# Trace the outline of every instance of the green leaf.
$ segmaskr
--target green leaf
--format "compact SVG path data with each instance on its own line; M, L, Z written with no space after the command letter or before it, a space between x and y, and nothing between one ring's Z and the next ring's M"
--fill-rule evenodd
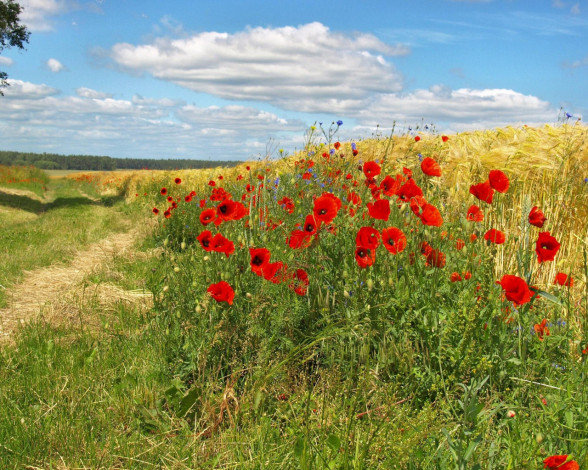
M334 451L338 451L341 446L341 442L339 438L335 435L334 434L330 434L327 439L326 442L327 446Z
M201 391L199 387L194 387L184 396L180 402L178 409L177 415L180 419L185 416L199 399L201 395Z
M294 444L294 453L297 458L301 458L302 455L304 451L305 444L304 439L302 436L298 436Z
M536 294L537 295L543 297L548 300L560 306L561 306L565 305L561 302L562 301L550 293L537 289L532 289Z

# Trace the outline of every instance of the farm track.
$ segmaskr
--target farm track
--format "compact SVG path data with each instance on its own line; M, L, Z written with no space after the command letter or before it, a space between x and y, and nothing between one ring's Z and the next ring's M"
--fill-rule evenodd
M9 340L20 324L41 318L53 324L65 325L79 323L81 319L81 306L86 302L98 302L102 304L106 298L109 302L122 300L133 302L140 300L148 303L149 295L142 293L129 292L110 285L89 286L84 285L84 279L116 256L128 255L137 236L136 230L131 232L114 234L90 246L76 255L71 263L64 265L56 265L27 272L22 283L7 289L8 307L0 309L0 342Z

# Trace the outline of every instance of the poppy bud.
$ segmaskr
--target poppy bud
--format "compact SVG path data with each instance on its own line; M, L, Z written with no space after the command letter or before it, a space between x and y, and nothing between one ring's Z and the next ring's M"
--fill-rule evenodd
M186 247L186 243L185 242L181 242L181 245L180 246L183 251Z
M174 272L176 273L180 272L180 268L177 266L174 267Z
M369 291L370 291L374 288L373 287L374 284L372 279L368 279L366 283Z
M196 308L195 309L196 313L199 314L202 312L202 308L201 308L200 304L197 304Z

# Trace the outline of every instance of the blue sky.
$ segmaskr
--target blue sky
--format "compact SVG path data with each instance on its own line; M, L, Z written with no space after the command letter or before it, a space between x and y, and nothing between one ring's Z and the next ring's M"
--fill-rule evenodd
M0 69L8 73L10 85L0 99L0 150L106 155L117 157L184 158L226 160L259 158L276 147L292 152L303 145L303 131L316 122L344 121L338 138L358 140L372 136L377 127L384 132L395 124L400 133L423 123L433 124L439 132L450 133L512 125L557 123L560 108L581 119L588 111L588 0L431 0L427 1L215 0L205 1L169 0L19 0L24 9L21 18L32 33L26 51L7 49L0 54Z

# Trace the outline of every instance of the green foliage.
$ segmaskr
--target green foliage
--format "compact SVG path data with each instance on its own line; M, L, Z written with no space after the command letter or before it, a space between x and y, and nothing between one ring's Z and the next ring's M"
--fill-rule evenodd
M5 48L16 47L20 49L24 49L24 44L28 42L30 34L24 25L20 24L20 19L19 17L23 7L13 0L0 0L0 54ZM6 72L0 72L0 96L3 96L2 88L8 86Z

